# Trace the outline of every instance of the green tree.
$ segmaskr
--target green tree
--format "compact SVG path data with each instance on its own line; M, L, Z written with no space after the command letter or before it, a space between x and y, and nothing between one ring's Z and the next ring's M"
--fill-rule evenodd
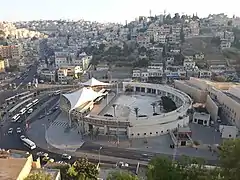
M204 166L204 161L200 159L191 158L184 156L178 162L170 160L169 158L157 157L151 160L148 166L147 175L148 180L220 180L219 175L219 170L218 168L208 169Z
M74 174L76 172L77 172L77 176L83 180L97 180L97 179L99 172L96 165L90 162L89 162L87 158L82 158L78 160L74 162L75 163L71 166L74 168L75 172L73 171L73 176Z
M71 165L69 164L57 164L50 167L53 169L58 169L60 170L61 178L61 179L66 180L72 180L72 177L71 177L74 173L72 172L76 170L73 169L69 170L71 167Z
M137 107L135 107L134 110L136 117L137 118L138 118L139 112L140 109Z
M24 179L27 180L52 180L52 178L50 174L47 174L41 171L39 172L34 173L30 174L27 178Z
M181 176L181 172L182 170L180 166L176 165L176 167L168 158L164 158L158 157L151 160L148 166L147 175L147 179L150 180L183 180L183 178Z
M157 103L156 102L152 102L154 103L151 103L151 105L153 109L153 112L155 115L156 111L156 107Z
M138 180L139 178L135 175L125 172L121 171L112 171L114 172L110 172L108 175L107 180Z
M220 165L222 169L222 171L221 173L225 180L239 180L240 174L240 153L239 155L240 149L240 139L236 138L237 139L227 140L223 141L219 151L220 157Z
M168 112L175 110L177 108L175 102L170 98L166 96L163 96L161 97L163 108Z

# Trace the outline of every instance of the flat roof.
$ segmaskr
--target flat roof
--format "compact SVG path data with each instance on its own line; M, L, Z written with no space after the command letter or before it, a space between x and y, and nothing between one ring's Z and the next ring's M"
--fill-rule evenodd
M204 113L194 112L193 117L194 118L198 118L206 120L209 120L210 118L210 114Z
M224 92L225 94L234 100L238 103L240 104L240 98L239 98L236 96L230 93L226 92Z
M0 179L3 180L16 180L18 177L22 169L26 163L27 159L23 158L8 158L2 159L0 157Z
M184 83L190 86L200 90L204 90L195 85L191 83L186 80L187 81L183 81Z

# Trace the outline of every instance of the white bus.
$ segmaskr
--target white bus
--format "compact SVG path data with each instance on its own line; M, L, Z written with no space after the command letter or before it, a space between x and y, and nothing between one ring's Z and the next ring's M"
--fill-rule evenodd
M36 149L36 144L32 141L26 138L25 138L23 139L22 140L24 145L30 149L32 150Z
M8 104L14 104L15 102L15 100L16 96L13 96L8 98L4 101Z
M16 122L20 119L20 115L18 114L14 115L12 118L12 122Z
M22 116L25 112L26 114L27 109L25 108L22 108L19 112Z
M28 110L29 109L33 106L33 103L30 103L26 105L26 109Z
M28 91L18 94L17 93L17 97L22 97L30 93L30 91Z
M33 106L34 105L38 104L39 100L37 99L36 99L32 101Z
M58 90L54 92L54 95L58 95L62 92L59 90Z

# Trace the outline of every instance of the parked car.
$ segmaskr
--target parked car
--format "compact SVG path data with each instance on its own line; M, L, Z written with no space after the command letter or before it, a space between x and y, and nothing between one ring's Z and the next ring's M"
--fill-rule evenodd
M8 133L8 134L12 134L13 132L13 128L9 128Z
M70 160L71 158L71 156L67 154L62 154L62 159L65 160Z
M20 138L22 140L26 138L24 135L21 135Z
M20 127L19 126L16 130L17 133L21 133L22 132Z
M33 109L31 108L26 112L29 114L31 114L33 111Z
M42 157L48 157L48 153L40 152L39 153L38 151L37 156Z

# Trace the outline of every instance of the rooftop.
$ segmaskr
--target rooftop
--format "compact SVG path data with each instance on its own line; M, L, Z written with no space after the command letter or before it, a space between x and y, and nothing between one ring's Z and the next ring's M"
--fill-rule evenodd
M202 90L202 89L192 83L190 83L190 82L186 80L187 81L183 81L184 83L188 85L197 89Z
M210 120L210 114L202 113L196 112L193 114L193 118L196 118L206 120Z
M18 177L22 169L26 163L27 159L23 158L0 158L0 179L3 180L16 180Z
M232 94L227 92L224 92L224 94L225 94L234 100L238 103L240 104L240 98L239 98Z

